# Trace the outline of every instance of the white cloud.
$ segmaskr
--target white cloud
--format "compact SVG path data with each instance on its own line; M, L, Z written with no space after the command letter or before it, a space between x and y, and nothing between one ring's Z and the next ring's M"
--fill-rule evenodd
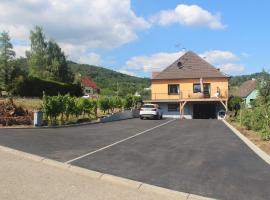
M25 54L26 51L29 50L30 50L30 46L26 45L15 45L13 48L16 53L16 56L17 58L22 57L26 57Z
M147 56L135 56L130 58L126 63L125 69L127 69L130 71L135 71L142 70L146 72L162 71L160 70L162 70L171 64L181 56L184 54L184 50L179 52L167 53L165 52L157 53ZM241 64L233 63L233 61L239 60L238 56L233 53L229 51L214 50L210 50L200 54L199 55L207 61L215 66L216 66L226 73L231 73L240 72L244 71L245 67L245 66Z
M199 55L207 61L211 63L212 64L218 64L226 62L236 61L239 58L236 55L229 51L213 50L209 51L207 51Z
M161 11L159 17L158 15L158 20L159 24L164 25L166 25L174 23L178 23L182 25L189 26L203 26L208 27L212 29L221 29L225 28L220 19L220 14L213 14L197 5L190 5L180 4L173 10L165 10Z
M98 54L94 52L89 52L87 46L81 45L75 45L67 43L60 43L61 48L62 48L66 55L68 59L79 63L82 64L87 64L100 66L103 62L101 56Z
M150 25L144 18L136 16L136 15L131 8L130 0L100 0L96 1L82 0L71 0L67 1L59 0L15 0L11 1L7 0L1 0L0 5L0 29L6 29L10 31L10 35L16 39L26 39L29 31L33 26L38 25L43 27L45 32L59 42L77 45L83 45L89 48L112 48L117 47L136 39L137 37L137 31L148 28Z
M222 71L226 73L232 73L243 72L245 70L245 66L243 64L227 63L223 65L220 65L219 67L221 70Z
M138 76L133 72L129 71L126 69L120 69L119 72L125 74L132 76Z
M89 53L85 55L80 56L78 60L79 63L84 64L96 65L98 66L102 64L101 56L95 53L91 52L92 53Z
M133 70L138 70L142 69L146 72L156 71L160 71L169 65L178 58L185 53L183 51L179 51L181 52L167 53L163 52L150 55L151 56L135 56L129 59L126 63L128 69Z

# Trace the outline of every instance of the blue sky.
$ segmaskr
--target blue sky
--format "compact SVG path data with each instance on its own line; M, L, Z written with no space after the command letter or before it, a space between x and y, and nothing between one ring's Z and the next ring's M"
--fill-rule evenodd
M214 65L230 75L247 74L260 71L264 68L269 70L270 42L269 14L270 2L266 0L256 1L242 1L222 0L218 1L208 0L201 1L151 0L107 0L91 1L85 0L64 2L60 0L16 0L12 1L4 0L0 2L0 30L9 30L17 56L24 56L25 50L29 49L29 30L36 25L42 26L47 36L56 40L61 46L69 58L77 62L105 66L112 69L133 75L149 77L152 71L159 71L170 64L187 50L195 52Z

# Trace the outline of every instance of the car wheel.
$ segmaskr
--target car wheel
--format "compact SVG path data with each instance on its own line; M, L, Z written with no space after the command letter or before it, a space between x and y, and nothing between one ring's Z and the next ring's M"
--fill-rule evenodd
M141 115L140 118L142 121L144 119Z

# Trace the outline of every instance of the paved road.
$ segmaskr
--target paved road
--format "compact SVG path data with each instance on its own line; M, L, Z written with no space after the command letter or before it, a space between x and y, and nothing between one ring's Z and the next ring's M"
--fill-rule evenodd
M66 161L113 143L156 126L163 123L168 123L155 129L147 131L142 134L106 149L84 157L72 162L72 164L94 170L140 181L159 186L200 195L223 199L269 199L270 195L269 184L270 186L270 167L254 153L225 126L222 121L212 120L177 120L169 122L165 120L158 121L150 120L141 121L137 119L118 122L73 128L40 130L5 130L0 132L0 144L62 161Z
M159 121L147 120L141 121L137 119L130 120L126 120L115 122L100 124L96 124L77 127L41 129L0 129L0 145L7 146L19 150L39 155L56 160L64 162L86 153L90 152L110 144L114 142L133 135L137 133L153 127L161 123ZM162 120L163 123L169 120Z

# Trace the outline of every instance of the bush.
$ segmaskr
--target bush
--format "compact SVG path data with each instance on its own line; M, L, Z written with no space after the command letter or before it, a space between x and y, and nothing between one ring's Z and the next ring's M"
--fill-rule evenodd
M124 108L127 109L131 109L134 104L133 101L134 103L133 98L133 97L134 96L128 95L124 98L123 105L124 103Z
M54 96L50 97L48 96L44 96L43 99L43 111L51 123L56 124L57 122L57 118L60 114L64 112L64 108L62 100L62 96Z
M66 115L66 120L68 121L70 116L73 115L75 115L76 111L76 99L74 97L70 97L70 95L68 94L64 96L63 96L64 112L65 117Z
M228 102L228 106L229 110L233 111L237 111L236 112L240 109L240 105L243 101L241 97L234 96L230 96Z
M76 105L80 115L81 114L82 114L84 119L85 115L86 114L87 114L89 118L92 112L93 106L91 101L89 100L91 99L83 98L79 98L77 101L77 105Z
M98 106L101 111L103 111L104 115L105 113L106 112L110 109L110 102L109 98L105 97L101 97L103 98L100 98L98 102Z
M82 89L80 85L81 84L68 84L60 82L55 81L45 80L34 77L22 78L24 77L17 77L12 86L11 92L13 95L17 95L25 97L42 97L44 92L49 96L55 96L59 94L63 95L68 94L72 96L82 96Z
M117 96L114 96L109 99L109 100L111 112L115 112L114 111L115 108L122 109L123 105L122 99L121 98Z
M84 121L89 119L85 119L85 114L90 118L92 114L97 118L97 109L99 108L104 114L110 110L112 111L116 108L122 108L123 102L120 97L116 96L110 98L106 97L103 97L97 100L95 99L80 98L72 97L68 94L64 96L60 94L56 96L51 96L43 95L43 111L50 124L56 124L58 119L60 118L62 123L65 118L67 122L71 116L76 116L78 121ZM133 96L129 96L125 99L126 105L130 108L136 104L136 102L140 102L140 99L138 98L135 99ZM82 115L83 119L78 119Z

